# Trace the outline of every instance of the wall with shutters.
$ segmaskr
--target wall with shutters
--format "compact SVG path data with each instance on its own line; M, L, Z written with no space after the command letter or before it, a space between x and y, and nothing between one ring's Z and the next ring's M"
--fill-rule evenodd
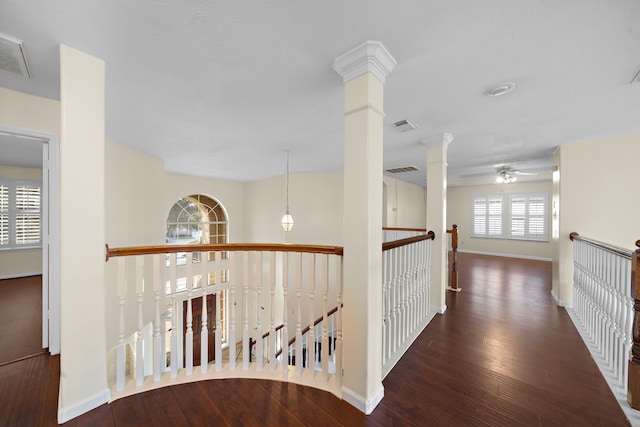
M509 194L538 193L548 193L551 201L552 181L543 182L532 182L470 186L460 187L449 187L447 194L447 225L457 224L459 232L459 251L464 252L479 253L536 259L551 260L552 256L551 233L549 231L548 242L538 241L526 241L503 238L483 238L471 237L472 224L471 203L473 195L489 195L502 194L505 207L503 219L504 235L508 236L508 212ZM549 227L552 222L549 216Z
M0 279L20 277L42 274L42 251L39 249L23 249L19 250L6 250L0 251ZM38 181L42 181L42 170L38 168L29 168L0 165L0 178L20 179Z

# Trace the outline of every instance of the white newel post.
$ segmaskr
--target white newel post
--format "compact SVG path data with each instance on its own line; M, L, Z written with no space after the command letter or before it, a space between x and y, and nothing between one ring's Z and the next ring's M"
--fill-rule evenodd
M343 261L344 337L343 399L369 415L385 395L382 383L382 283L381 246L382 242L383 142L383 95L385 79L397 63L380 42L368 41L341 55L334 62L334 69L342 76L345 88L344 137L344 220L343 227L344 257Z
M436 238L431 242L430 296L432 309L443 315L446 310L446 289L448 285L447 256L447 227L446 223L447 189L447 148L453 139L451 134L446 133L435 141L421 141L427 145L426 161L427 165L427 202L426 221L427 230L434 230Z

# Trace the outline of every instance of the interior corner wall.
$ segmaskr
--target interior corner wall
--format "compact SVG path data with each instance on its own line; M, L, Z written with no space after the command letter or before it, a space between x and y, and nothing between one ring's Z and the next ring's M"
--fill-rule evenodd
M552 260L552 252L551 233L549 233L549 242L538 242L501 239L471 238L471 200L473 195L488 194L500 194L538 192L547 192L551 201L552 189L552 181L498 184L473 186L449 187L447 191L447 224L449 228L454 224L458 224L459 250L475 253L491 254L535 259ZM549 226L551 223L551 209L549 209Z
M19 249L21 250L4 251L0 251L0 279L22 277L42 274L42 249ZM38 181L42 180L42 168L31 168L0 165L0 178L5 178L29 180Z
M637 217L640 210L640 200L636 175L638 158L640 158L640 134L562 145L559 149L559 239L558 256L568 264L573 258L569 234L574 231L586 237L631 250L635 250L634 242L640 238L640 222ZM572 304L572 269L566 267L557 278L559 293L558 298L568 304Z
M382 217L386 217L386 221L382 226L389 227L412 228L426 228L426 188L388 176L384 176L383 180L386 186L386 206L382 208L387 210Z
M247 243L288 243L342 246L343 210L343 172L290 173L289 188L289 203L294 222L292 231L285 233L281 226L281 219L284 214L286 202L286 176L284 175L245 183L245 239Z
M230 243L240 243L245 241L243 220L244 216L244 186L242 182L228 181L210 178L199 177L190 175L171 172L166 172L164 177L163 216L164 225L162 230L166 229L166 220L172 206L183 197L195 194L207 195L218 201L226 209L228 224L228 238Z

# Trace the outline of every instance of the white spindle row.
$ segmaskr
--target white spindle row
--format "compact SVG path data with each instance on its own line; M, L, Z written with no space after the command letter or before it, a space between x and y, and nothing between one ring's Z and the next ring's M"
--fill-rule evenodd
M383 251L383 317L384 321L382 333L383 339L383 377L387 374L418 335L432 318L429 307L429 274L431 254L431 240L427 239L418 242Z
M268 251L230 251L210 253L139 255L118 258L116 291L118 310L115 352L115 374L114 395L130 393L173 383L172 378L181 383L188 376L194 380L242 376L297 381L328 390L339 390L341 349L341 298L342 256L322 254ZM194 356L199 356L201 369L194 369ZM293 344L289 346L289 328L294 328ZM236 360L242 357L241 369L236 367ZM152 344L150 352L145 352L145 343ZM322 319L317 325L312 326L317 317ZM206 298L212 295L213 307ZM327 375L315 375L320 370ZM211 330L215 331L211 344ZM213 355L208 351L212 343ZM333 314L328 312L338 306ZM294 359L296 366L289 366Z
M632 341L633 301L631 294L631 258L618 251L612 251L589 242L575 239L573 243L574 253L573 298L573 318L577 320L577 327L604 375L614 391L626 396L627 390L627 373Z

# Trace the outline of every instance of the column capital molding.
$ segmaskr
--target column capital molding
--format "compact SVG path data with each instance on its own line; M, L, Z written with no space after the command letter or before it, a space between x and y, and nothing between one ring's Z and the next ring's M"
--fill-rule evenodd
M335 59L333 65L334 70L342 77L345 84L350 81L368 72L372 73L374 76L384 84L387 76L392 71L396 64L396 61L380 41L366 41L348 51Z
M454 139L453 135L449 133L441 133L443 134L438 134L427 137L421 138L419 141L428 148L431 148L439 146L443 146L446 148Z

